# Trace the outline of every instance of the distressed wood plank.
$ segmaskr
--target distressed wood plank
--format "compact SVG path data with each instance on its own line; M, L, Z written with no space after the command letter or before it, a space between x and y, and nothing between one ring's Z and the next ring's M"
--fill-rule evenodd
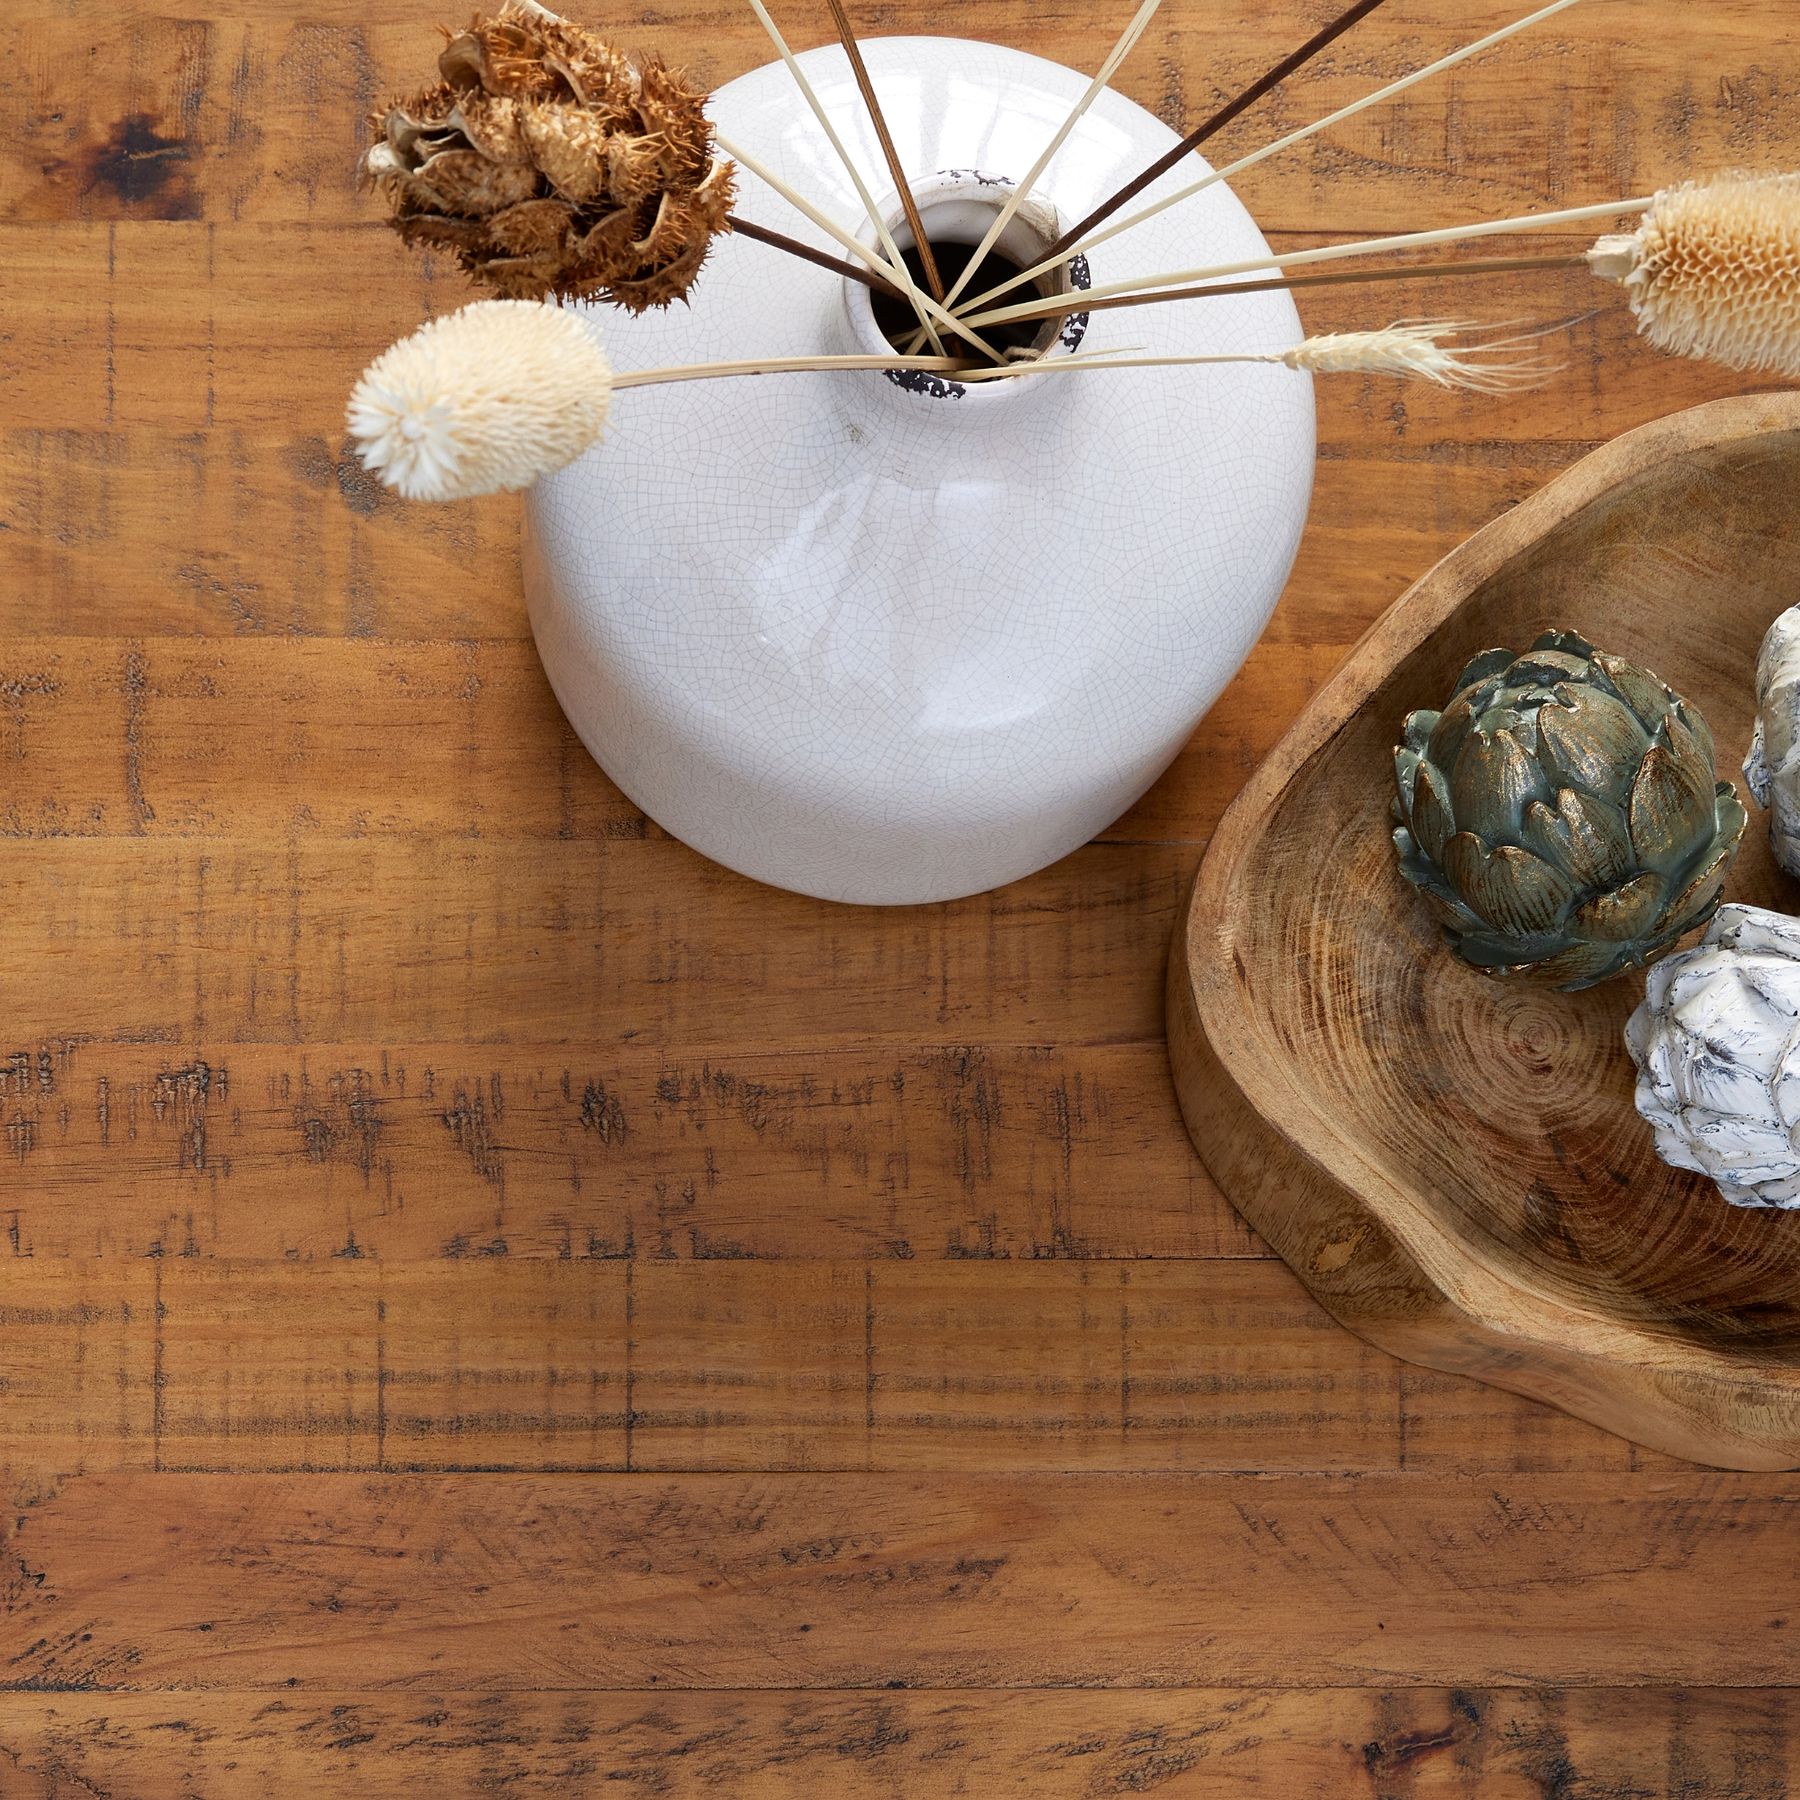
M0 1055L0 1218L13 1256L189 1255L292 1259L516 1257L1007 1259L1253 1255L1260 1249L1205 1176L1180 1127L1160 1042L1086 1047L832 1046L812 1053L757 1045L657 1052L616 1043L492 1050L464 1045L111 1045L62 1042L23 1046Z
M561 1796L613 1784L675 1800L730 1794L784 1800L829 1793L837 1800L971 1800L975 1795L1070 1800L1154 1792L1160 1800L1346 1800L1431 1800L1478 1793L1490 1800L1666 1794L1782 1796L1800 1785L1800 1705L1790 1690L1595 1689L1548 1695L1515 1689L1343 1689L1251 1693L1229 1690L976 1694L946 1690L832 1695L790 1692L493 1694L429 1691L397 1696L351 1689L313 1694L16 1694L0 1697L0 1752L19 1800L68 1800L80 1791L233 1800L245 1792L304 1793L314 1800L411 1800L415 1794Z
M26 0L12 11L15 46L0 86L0 216L43 219L346 220L375 213L350 180L368 109L394 92L416 90L431 71L439 9L414 5L371 11L348 0L310 0L299 17L264 0L180 18L74 0ZM1722 0L1706 9L1704 26L1677 16L1668 35L1645 31L1628 0L1596 0L1247 174L1253 209L1280 224L1405 230L1421 216L1473 217L1654 186L1672 167L1730 166L1793 135L1785 72L1800 43L1792 18L1759 0ZM1332 8L1287 0L1233 11L1228 24L1167 8L1119 74L1117 86L1178 129L1195 123L1311 32ZM1474 0L1457 8L1375 15L1218 139L1222 159L1268 142L1521 15L1512 0ZM767 42L741 7L683 8L680 13L603 20L626 48L671 59L711 86L768 59ZM1099 54L1092 16L1004 0L983 10L983 36L1086 68ZM885 8L881 30L953 32L967 22L934 3ZM830 39L823 19L798 15L787 24L797 48Z
M938 1468L1377 1467L1398 1462L1396 1366L1296 1307L1293 1277L1268 1262L1115 1266L891 1264L770 1271L749 1263L717 1267L641 1263L635 1268L634 1468Z
M1285 1270L1269 1262L973 1265L471 1259L456 1263L248 1263L176 1257L73 1265L36 1257L11 1265L0 1326L9 1404L0 1420L0 1465L34 1487L63 1474L142 1468L171 1471L1255 1468L1309 1470L1399 1466L1400 1367L1333 1328Z
M519 1259L486 1255L453 1262L255 1262L177 1256L73 1263L36 1256L9 1265L0 1331L7 1408L0 1416L0 1465L27 1497L66 1474L145 1469L198 1472L525 1470L1259 1470L1624 1471L1638 1466L1619 1440L1527 1402L1398 1364L1334 1328L1280 1265L1256 1260L1079 1265Z
M523 637L528 633L519 576L518 504L504 497L439 509L406 508L356 463L333 407L308 403L296 431L22 428L0 433L0 570L8 586L7 636L129 635L447 638ZM11 356L0 367L0 385L22 365ZM171 513L183 521L180 532L167 529Z
M638 837L651 829L646 818L605 779L566 723L530 643L379 644L305 639L83 639L0 641L0 836L279 837L291 830L349 839L415 833L441 837Z
M398 1018L424 1041L742 1042L777 1032L787 1042L1142 1040L1160 1032L1163 947L1197 856L1192 846L1090 845L1040 874L990 894L941 906L877 910L841 908L753 885L671 841L320 840L296 830L279 839L12 839L0 871L11 959L7 1024L16 1039L299 1042L374 1038Z
M1004 1686L1641 1684L1788 1685L1800 1672L1800 1637L1785 1628L1800 1600L1791 1546L1796 1503L1784 1478L1687 1472L1620 1483L1616 1476L1521 1476L1448 1484L1435 1477L685 1475L376 1477L129 1474L81 1477L13 1515L0 1591L0 1661L8 1687L336 1689L353 1658L373 1688Z

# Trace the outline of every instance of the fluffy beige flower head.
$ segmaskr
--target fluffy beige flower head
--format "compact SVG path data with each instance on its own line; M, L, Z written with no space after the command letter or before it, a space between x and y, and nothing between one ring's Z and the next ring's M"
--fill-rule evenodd
M1673 354L1707 359L1738 370L1765 370L1800 378L1800 174L1726 174L1657 192L1634 234L1602 237L1588 254L1593 273L1621 282L1640 331L1653 345Z
M574 460L599 438L609 409L612 371L590 328L576 314L534 301L501 300L476 303L428 324L389 348L366 370L352 393L346 418L363 465L406 498L441 501L521 488Z

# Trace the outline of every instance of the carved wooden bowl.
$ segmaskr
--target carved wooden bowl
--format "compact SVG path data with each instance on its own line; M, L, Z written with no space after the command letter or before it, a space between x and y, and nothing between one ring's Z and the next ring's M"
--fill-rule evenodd
M1339 1321L1397 1355L1534 1395L1640 1442L1703 1462L1753 1469L1800 1466L1800 1214L1732 1209L1706 1179L1665 1168L1632 1104L1634 1073L1621 1032L1643 990L1641 973L1575 995L1490 979L1458 962L1392 866L1391 752L1409 708L1440 705L1470 656L1561 624L1654 671L1697 704L1717 735L1721 777L1737 779L1753 722L1755 653L1770 621L1800 597L1800 394L1784 393L1711 403L1626 435L1585 460L1447 557L1389 610L1295 723L1225 816L1204 861L1170 961L1169 1034L1176 1083L1197 1149L1221 1188ZM1755 807L1725 897L1800 913L1800 888L1770 858L1765 817Z

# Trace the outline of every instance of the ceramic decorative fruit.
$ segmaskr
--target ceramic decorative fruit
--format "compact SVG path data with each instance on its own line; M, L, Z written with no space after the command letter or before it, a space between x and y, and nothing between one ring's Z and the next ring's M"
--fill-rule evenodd
M1627 1023L1627 1043L1638 1070L1637 1109L1655 1131L1658 1154L1670 1165L1707 1174L1731 1205L1800 1209L1800 920L1760 908L1733 905L1721 908L1700 945L1670 957L1648 973L1646 998Z
M1780 613L1764 638L1758 659L1756 689L1758 712L1752 744L1744 768L1747 783L1759 805L1770 811L1770 839L1775 860L1790 873L1800 875L1800 606Z

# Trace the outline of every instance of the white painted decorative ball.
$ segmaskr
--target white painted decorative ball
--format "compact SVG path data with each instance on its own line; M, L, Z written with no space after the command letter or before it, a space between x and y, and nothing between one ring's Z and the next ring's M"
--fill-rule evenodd
M1307 511L1315 454L1311 376L1293 369L1240 364L1050 373L983 384L845 371L645 386L618 395L603 443L529 492L525 584L540 654L568 718L615 783L669 832L719 862L771 884L835 900L882 903L946 900L1019 878L1075 849L1125 811L1165 768L1256 643L1285 584ZM1089 76L1010 49L960 39L870 38L865 57L934 241L975 244L1089 84ZM734 234L717 241L689 305L635 318L594 314L616 370L758 356L891 352L863 286ZM1289 295L1270 291L1072 315L1046 332L1048 358L1097 353L1197 356L1286 351L1302 337ZM997 248L1027 261L1177 140L1166 124L1108 89L1061 146ZM774 64L721 87L711 108L722 133L867 242L874 227L784 68ZM1221 182L1113 238L1068 269L1072 287L1268 256L1266 239ZM911 241L843 51L831 45L800 58L900 242ZM746 170L737 211L753 221L838 249ZM1147 202L1196 181L1206 165L1191 155L1143 195Z
M1770 838L1775 859L1788 873L1800 875L1800 605L1780 614L1765 636L1759 655L1756 675L1757 721L1743 774L1758 804L1770 811Z
M1636 1108L1655 1131L1658 1154L1671 1166L1709 1175L1726 1201L1738 1207L1800 1208L1800 919L1739 903L1721 907L1701 942L1650 967L1645 998L1626 1026L1626 1042L1638 1070Z

